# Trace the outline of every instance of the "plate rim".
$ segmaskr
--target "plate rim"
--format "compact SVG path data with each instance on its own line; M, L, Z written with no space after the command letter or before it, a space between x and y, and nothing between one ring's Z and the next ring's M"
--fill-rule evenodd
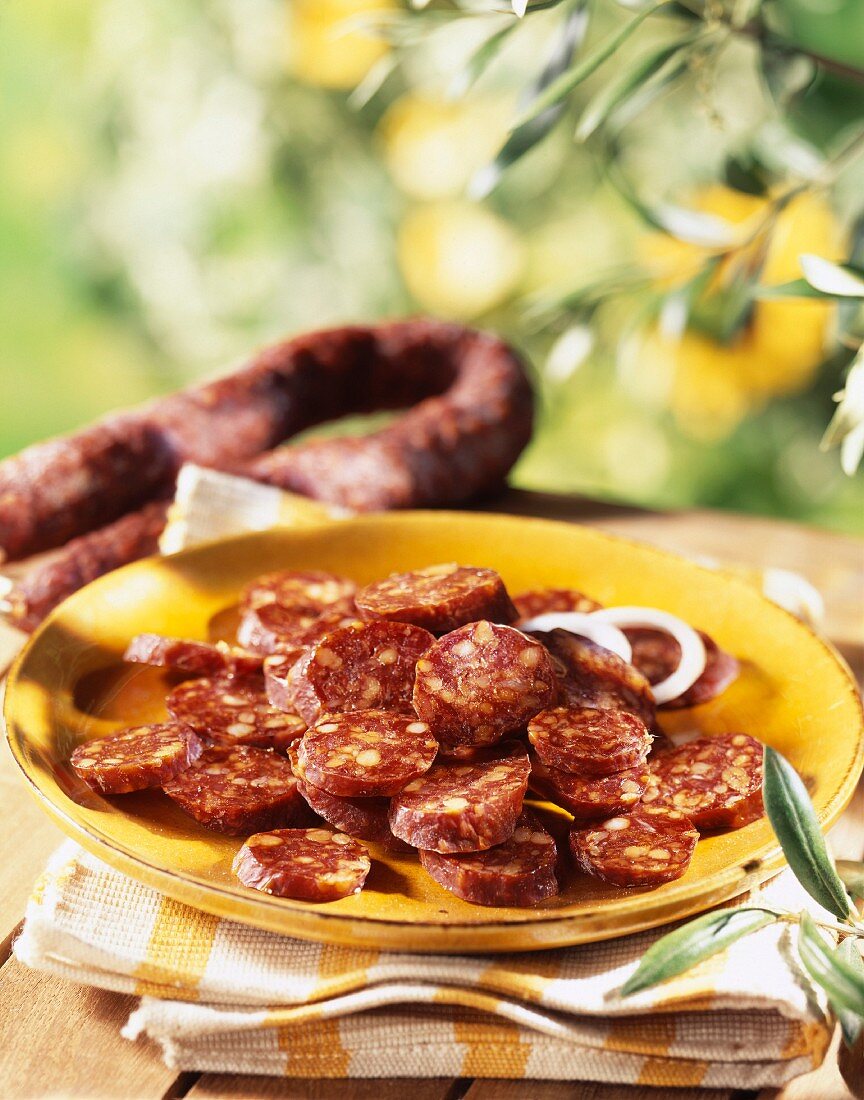
M567 930L568 925L585 921L584 914L558 913L555 909L533 910L533 919L495 918L496 909L489 908L489 920L446 924L423 920L409 921L384 916L327 911L325 906L284 907L284 900L263 894L247 899L242 892L155 865L81 823L55 802L30 771L19 739L13 736L15 690L24 664L43 634L71 602L85 598L83 594L109 580L116 584L117 576L161 557L157 555L128 564L84 587L52 611L29 638L9 669L3 708L6 741L17 766L38 806L83 848L116 869L161 892L195 908L288 935L321 942L380 945L374 935L376 929L410 938L431 933L443 942L423 944L422 953L442 953L455 949L471 952L457 942L522 929L527 940L533 928L547 934L560 931L564 938L550 942L486 945L472 949L483 953L516 950L539 950L609 939L660 926L711 907L723 898L728 899L766 880L787 864L778 841L743 863L736 860L711 876L711 891L693 889L693 883L678 883L665 891L659 914L646 919L641 890L616 901L621 919L610 929L593 927L589 935ZM843 674L846 691L857 709L858 735L853 761L817 816L823 835L836 822L852 797L864 766L864 703L850 667L831 642L731 570L707 566L680 553L628 536L622 536L574 521L482 511L410 510L323 521L317 526L293 530L289 527L268 528L197 544L165 557L181 560L270 536L289 539L329 527L400 524L401 520L479 522L486 520L559 530L577 528L602 543L624 544L663 560L675 559L715 579L720 574L726 583L767 604L824 649ZM302 920L322 929L285 928L286 920ZM256 913L275 915L273 921L256 919ZM744 867L758 859L758 868L748 872ZM256 910L250 916L236 908ZM211 896L223 904L207 904ZM335 935L323 936L324 927ZM685 892L690 904L678 896Z

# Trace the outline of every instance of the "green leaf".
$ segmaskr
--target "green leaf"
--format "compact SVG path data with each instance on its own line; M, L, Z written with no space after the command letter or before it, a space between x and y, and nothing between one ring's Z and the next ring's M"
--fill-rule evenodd
M450 98L457 99L465 95L495 59L508 38L520 24L511 20L482 42L468 59L463 69L452 78L449 90Z
M864 975L854 963L839 955L820 934L812 917L808 913L802 912L798 948L802 963L812 979L825 990L835 1010L841 1009L864 1017Z
M864 900L864 861L837 860L836 867L839 876L848 890L854 897Z
M845 919L853 913L851 901L834 867L809 796L800 776L781 754L769 746L764 747L764 765L763 797L766 813L793 873L810 896L838 918Z
M564 72L548 85L541 94L536 97L515 123L516 128L526 125L549 109L558 105L581 83L595 72L634 32L648 17L673 0L658 0L639 13L604 42L594 53L572 68Z
M348 99L349 106L356 110L361 110L366 107L398 67L399 61L398 55L394 52L386 53L374 63L367 73L351 92Z
M709 913L692 921L662 938L651 946L643 956L637 969L621 989L622 996L630 996L690 969L701 961L714 955L744 936L775 922L779 916L772 911L759 908L741 908Z
M864 1028L864 1017L832 1003L839 1020L845 1043L851 1048L855 1043ZM853 937L847 937L834 952L837 958L846 963L864 980L864 961Z
M806 281L815 289L834 296L856 298L864 298L864 271L847 264L837 264L813 254L804 254L799 257L800 265Z
M839 404L819 445L823 451L839 444L841 450L841 464L845 473L851 477L864 455L864 344L859 349L849 369L843 390L833 396Z
M563 104L557 104L513 130L492 163L479 171L471 182L469 192L472 198L479 199L489 194L499 182L505 170L523 156L546 136L558 122L564 109ZM570 13L565 21L562 33L538 78L527 91L527 98L534 99L570 65L573 55L583 41L588 25L587 1L582 0Z
M669 62L680 53L677 64L672 67L675 76L685 67L689 50L697 35L691 34L651 51L635 62L633 68L625 70L619 79L613 80L598 91L585 108L576 129L576 140L584 141L612 115L614 111L627 101L637 92Z
M804 92L812 85L818 73L817 67L811 59L796 51L779 48L765 48L760 51L760 61L762 76L766 87L775 104L783 110L787 110L791 101Z
M755 289L754 296L762 300L770 300L788 298L803 298L827 300L837 300L838 296L818 290L802 278L781 284L760 286Z

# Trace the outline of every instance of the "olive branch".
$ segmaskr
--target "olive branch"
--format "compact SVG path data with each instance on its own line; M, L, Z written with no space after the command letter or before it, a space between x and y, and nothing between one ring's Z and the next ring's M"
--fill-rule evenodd
M764 801L766 813L793 874L811 898L837 920L818 919L807 912L795 913L759 905L709 912L667 934L650 947L620 992L626 998L693 968L751 933L780 922L798 927L797 949L802 968L811 981L823 989L840 1023L845 1043L851 1048L864 1032L864 927L852 899L864 899L864 862L832 860L805 785L795 770L779 752L766 746L764 753ZM839 943L826 940L826 931Z
M843 265L810 255L800 256L801 278L781 285L765 285L762 273L778 217L794 199L805 193L830 190L850 163L864 151L864 129L842 136L838 147L824 154L790 134L784 116L828 75L864 85L864 72L786 40L772 25L768 5L761 0L514 0L508 8L493 0L415 0L409 12L388 13L371 27L395 47L355 92L355 104L366 103L399 66L402 56L423 45L429 32L444 33L455 20L473 20L489 29L451 82L451 95L464 97L497 61L509 43L536 16L554 20L546 56L524 85L509 135L491 162L477 173L468 191L478 201L491 194L513 166L574 114L575 94L596 73L606 74L606 80L575 113L574 140L591 145L602 175L646 226L702 249L704 256L692 271L665 271L658 290L658 272L638 266L615 270L554 299L527 302L526 322L557 337L549 361L586 355L594 345L598 314L607 303L641 297L634 324L659 324L665 336L677 337L688 325L720 342L731 342L748 324L760 300L799 297L837 303L835 353L847 380L835 397L838 406L821 442L823 449L839 446L842 469L850 476L859 467L864 447L864 207L854 221L849 255ZM751 149L727 154L725 181L736 189L766 196L765 210L755 226L743 230L718 217L644 196L626 173L627 127L665 94L689 81L704 100L705 84L732 43L744 39L756 49L758 71L776 112L775 128L754 136ZM627 10L629 16L590 50L585 48L599 8ZM649 25L663 34L624 67L614 63L623 47ZM633 333L631 325L617 342L620 348Z

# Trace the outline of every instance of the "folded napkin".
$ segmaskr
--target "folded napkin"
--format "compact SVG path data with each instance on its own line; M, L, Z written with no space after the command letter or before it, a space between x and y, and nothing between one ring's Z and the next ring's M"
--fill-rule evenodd
M14 953L24 963L69 979L143 997L123 1031L130 1040L144 1034L160 1044L167 1064L178 1069L325 1078L454 1076L587 1080L645 1085L751 1089L780 1084L820 1064L832 1031L823 1002L813 996L798 966L788 925L764 928L683 976L623 1001L616 993L646 950L666 929L575 948L494 956L421 956L312 944L249 927L194 910L127 878L68 841L53 857L34 890ZM782 874L748 901L798 909L812 906L791 874Z
M144 1034L159 1043L168 1064L179 1069L313 1077L448 1076L578 1080L667 1087L755 1088L780 1084L820 1064L832 1031L825 1004L803 978L787 925L765 928L683 976L622 1002L617 992L648 947L669 928L598 944L543 952L492 956L422 956L306 943L204 914L123 876L69 842L58 851L35 888L15 951L22 962L76 981L142 996L123 1033L131 1040ZM161 545L164 553L249 530L315 524L341 518L344 512L234 477L191 466L181 472L177 495ZM787 574L751 578L787 607L811 619L819 617L819 596L803 578ZM761 890L760 901L792 910L817 909L787 872Z

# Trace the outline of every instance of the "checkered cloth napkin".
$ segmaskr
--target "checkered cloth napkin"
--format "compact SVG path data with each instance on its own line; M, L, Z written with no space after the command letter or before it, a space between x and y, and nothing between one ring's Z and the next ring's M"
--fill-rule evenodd
M123 1032L130 1040L145 1035L160 1044L167 1063L179 1069L323 1078L452 1076L582 1080L638 1085L748 1089L781 1084L821 1063L832 1029L825 1005L803 978L786 924L764 928L679 978L623 1001L617 993L648 947L667 929L574 948L495 956L424 956L311 944L195 911L115 871L69 842L59 850L36 885L15 950L22 962L76 981L142 996ZM166 552L242 530L321 521L334 515L327 508L222 475L185 469L163 548ZM761 889L759 903L796 910L815 907L788 872Z

